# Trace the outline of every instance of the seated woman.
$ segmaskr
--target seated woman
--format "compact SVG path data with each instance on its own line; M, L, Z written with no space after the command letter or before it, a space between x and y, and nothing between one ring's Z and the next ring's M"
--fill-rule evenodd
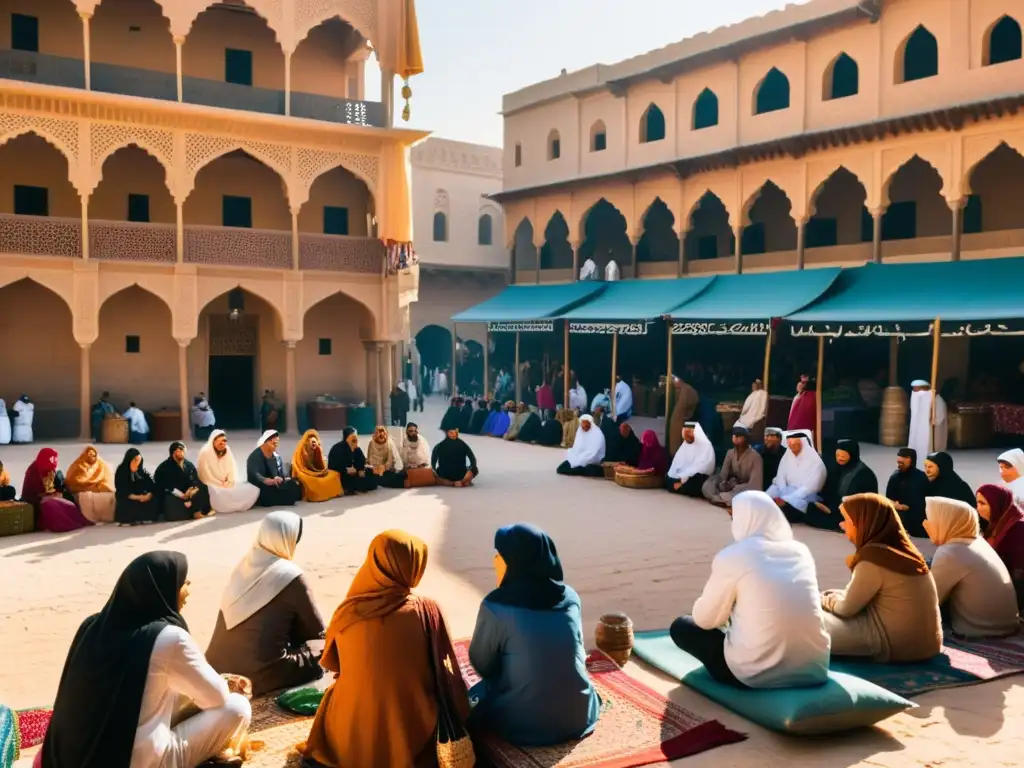
M198 519L215 514L212 509L208 489L200 479L195 465L185 458L186 450L184 443L175 440L169 447L169 457L157 467L154 477L158 492L162 497L161 506L164 517L167 521L183 521L191 519Z
M181 614L189 593L186 556L175 552L157 551L140 555L125 568L103 610L83 621L68 653L41 754L42 766L159 766L163 768L193 768L211 758L227 759L243 757L252 712L248 700L238 693L230 693L228 685L206 661ZM202 710L186 719L177 720L182 697Z
M676 645L700 660L714 680L737 687L782 688L822 685L828 680L830 640L823 628L815 562L807 546L793 539L792 531L781 510L765 492L743 491L732 500L732 535L735 542L719 552L713 560L711 575L690 616L675 619L669 632Z
M67 532L94 524L83 516L77 505L66 497L63 474L59 470L59 458L56 450L49 448L40 449L35 461L27 467L21 491L21 502L33 505L35 518L35 529L59 533Z
M4 467L2 461L0 461L0 502L7 501L12 501L16 499L17 495L16 490L11 483L9 472Z
M521 426L518 437L518 441L530 444L535 444L540 442L543 437L543 431L541 417L535 409L527 413L526 417Z
M930 539L937 547L931 563L931 572L935 582L940 606L954 634L968 639L1014 635L1019 629L1017 599L1014 586L1006 567L989 543L981 538L978 515L974 508L964 502L938 497L929 497L926 502L926 518L924 525Z
M584 737L594 729L600 712L600 701L586 670L580 599L576 592L563 582L563 571L554 542L542 531L530 525L516 524L496 531L494 563L498 587L483 598L469 650L470 661L482 678L469 692L475 704L469 721L517 746L546 746Z
M292 476L302 487L303 500L311 502L321 502L340 497L343 493L341 476L335 471L329 469L324 457L320 436L316 430L307 430L297 444L292 461Z
M509 400L504 407L500 408L490 428L486 433L493 437L503 437L510 426L512 414L515 408L515 404Z
M560 445L563 433L564 423L555 418L551 418L542 422L539 436L535 442L540 445L550 447L555 447Z
M562 426L562 432L561 447L568 449L572 447L575 441L576 435L579 429L580 419L580 413L574 410L571 417L563 421Z
M668 454L665 449L660 443L654 430L645 430L640 441L641 445L641 451L636 466L637 472L648 473L664 478L669 468ZM629 426L625 422L620 427Z
M291 506L302 500L303 487L290 473L290 468L286 466L277 449L280 443L280 435L275 429L268 429L260 436L254 449L247 458L246 463L247 482L260 490L256 503L262 507L275 506Z
M377 487L377 478L367 468L366 458L358 443L358 436L355 429L349 426L344 428L341 441L332 446L328 456L328 468L340 475L342 486L345 493L354 493L374 491Z
M124 458L115 473L115 508L114 521L120 525L135 525L157 521L161 512L159 502L156 495L156 486L148 471L144 467L144 461L140 451L136 448L131 448L126 451Z
M823 500L809 504L802 522L813 527L839 532L842 517L838 509L845 497L863 493L878 493L877 479L873 471L860 458L859 444L853 440L842 439L837 442L835 455L836 465L827 470L827 478L821 494Z
M511 420L508 428L502 438L507 441L514 441L519 439L519 434L522 427L530 414L526 402L520 402L516 408L514 413L511 413Z
M404 488L406 476L397 448L385 426L378 426L369 445L366 458L367 464L380 486L388 488Z
M478 434L486 435L490 435L498 418L501 407L499 403L496 401L490 401L488 405L488 413Z
M443 431L453 428L460 428L462 420L462 399L458 397L453 397L450 401L449 406L442 418L439 428Z
M425 542L400 530L390 530L375 537L347 595L334 614L326 634L326 646L320 662L337 679L323 697L306 742L298 746L308 765L332 768L435 765L438 718L442 712L461 728L470 712L465 687L440 607L431 599L410 593L422 579L429 555Z
M476 408L471 415L469 427L465 431L469 434L473 434L478 435L482 433L484 425L490 413L487 401L483 399L476 401Z
M714 472L716 461L715 451L699 423L690 421L685 423L682 429L682 441L667 472L665 483L669 491L696 498L701 498L703 485Z
M576 434L573 444L567 451L566 460L561 463L556 470L558 474L593 477L603 477L603 470L601 465L606 453L605 437L599 428L595 427L593 417L585 415L580 418L579 429Z
M825 628L831 637L833 656L867 657L877 662L913 662L929 660L941 651L942 633L936 586L925 560L908 536L891 501L877 494L862 494L846 498L840 506L842 530L856 548L855 553L846 559L853 576L845 589L825 591L820 598L825 614Z
M99 456L96 448L89 444L82 453L69 467L65 480L65 488L73 494L84 516L92 522L114 522L116 500L115 495L114 474L109 465Z
M924 470L928 480L926 492L926 497L937 496L958 500L973 506L977 498L970 485L954 471L954 462L951 456L947 453L940 451L929 454L924 463Z
M445 438L436 445L431 454L431 464L437 484L446 486L461 487L471 486L479 471L474 453L468 445L459 436L458 430L447 431Z
M197 468L200 479L207 486L213 510L219 513L234 513L250 510L257 502L260 495L260 488L244 480L239 483L237 465L225 432L219 429L213 429L205 445L200 449L197 459Z
M266 516L262 522L253 547L232 573L222 600L211 642L206 652L207 661L219 672L243 675L251 680L254 696L277 689L296 686L319 679L324 672L319 664L319 652L312 649L307 643L323 639L325 627L301 570L292 560L297 545L302 538L303 520L291 511L275 511Z
M980 487L976 496L977 510L980 517L988 521L985 537L1007 568L1016 591L1019 610L1024 610L1024 512L1014 500L1013 490L1005 487L992 484L987 484Z

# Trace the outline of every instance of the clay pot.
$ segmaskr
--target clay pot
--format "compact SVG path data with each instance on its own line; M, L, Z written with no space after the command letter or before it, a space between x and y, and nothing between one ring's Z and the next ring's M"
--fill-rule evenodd
M599 649L615 661L620 667L624 666L631 656L634 641L633 624L629 617L622 613L610 613L602 616L599 620L596 630L596 644Z

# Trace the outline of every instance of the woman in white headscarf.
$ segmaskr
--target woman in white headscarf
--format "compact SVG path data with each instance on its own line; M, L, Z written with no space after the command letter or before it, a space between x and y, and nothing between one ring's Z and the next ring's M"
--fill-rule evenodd
M1005 452L998 457L998 464L1001 477L1012 493L1017 504L1024 506L1024 450L1017 448Z
M776 503L790 522L800 522L806 513L808 505L820 500L820 494L827 480L827 470L821 458L815 450L811 433L806 430L795 430L786 433L788 450L781 460L774 481L766 492Z
M213 510L221 514L247 511L255 505L259 495L259 488L247 482L237 482L237 466L225 432L220 429L214 429L197 457L197 469L201 481L207 485Z
M567 452L567 458L557 469L557 474L593 477L603 477L603 470L600 463L605 459L606 445L604 434L595 426L593 418L589 415L580 416L580 424L573 443Z
M731 529L735 542L719 552L713 561L711 575L690 616L680 617L673 622L670 632L675 644L701 661L714 680L742 688L779 688L813 686L827 682L831 638L825 633L814 559L806 546L794 540L791 529L780 509L766 493L746 490L733 500Z
M0 445L5 445L10 443L12 438L11 423L5 401L0 397Z
M314 650L308 643L324 638L325 626L301 570L292 560L296 547L302 536L303 522L298 515L287 511L274 511L264 518L252 548L232 573L223 596L212 640L206 654L207 660L221 674L234 673L251 679L255 695L281 688L292 687L319 679L324 673L318 662L320 649Z
M682 441L666 476L666 487L668 491L696 498L701 498L703 484L715 470L716 458L714 447L698 422L685 422L682 431Z

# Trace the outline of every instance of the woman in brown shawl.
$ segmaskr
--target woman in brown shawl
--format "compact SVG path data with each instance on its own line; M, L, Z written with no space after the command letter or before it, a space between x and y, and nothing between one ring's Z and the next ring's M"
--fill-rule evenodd
M65 488L73 494L84 516L92 522L113 522L116 502L114 476L111 467L99 456L96 448L89 444L69 467L64 482Z
M340 475L336 472L328 469L323 453L322 443L317 430L308 430L303 435L296 447L292 462L292 475L299 483L303 490L303 500L311 502L322 502L342 496L342 485Z
M832 640L831 652L833 656L869 657L876 662L914 662L928 660L940 652L942 640L940 613L936 586L925 559L910 539L891 501L873 492L846 497L840 507L843 520L840 527L857 549L846 561L853 574L846 589L824 591L821 604L824 611L825 627Z
M397 529L378 534L370 545L368 555L328 627L321 665L335 674L336 683L327 690L317 712L308 740L298 748L310 764L338 768L358 766L436 766L436 732L440 713L447 711L460 727L465 723L469 710L466 689L439 606L433 600L411 594L423 575L427 561L427 546L422 540ZM447 706L438 707L442 696Z
M367 466L377 477L379 485L386 488L405 488L406 475L398 451L390 435L386 426L380 425L375 428L375 433L368 446L366 457Z

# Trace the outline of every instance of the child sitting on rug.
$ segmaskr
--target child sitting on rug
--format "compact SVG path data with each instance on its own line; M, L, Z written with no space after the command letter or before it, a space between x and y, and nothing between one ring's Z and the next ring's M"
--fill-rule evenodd
M830 641L823 628L815 564L808 547L794 540L791 527L775 502L764 491L743 491L733 499L731 528L735 542L716 554L709 579L691 614L674 620L669 633L677 646L699 659L711 676L719 682L742 688L783 688L822 685L828 680Z

